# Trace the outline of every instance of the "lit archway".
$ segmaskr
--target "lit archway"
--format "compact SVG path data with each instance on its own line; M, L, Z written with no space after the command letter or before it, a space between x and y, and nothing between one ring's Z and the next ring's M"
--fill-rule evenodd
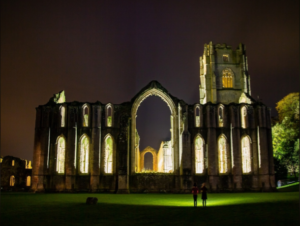
M147 147L141 152L140 157L140 165L141 173L144 169L145 163L145 154L147 153L151 153L153 157L153 171L157 172L157 151L151 147L149 146Z
M104 149L105 153L104 158L104 172L108 174L114 173L113 172L113 140L112 136L109 134L105 136L104 143Z
M80 158L79 156L80 162L80 173L88 173L89 159L89 140L88 138L85 134L81 136L80 143Z
M136 141L136 114L138 109L140 105L144 100L150 96L157 96L161 98L165 102L169 108L171 113L171 140L172 144L171 145L173 160L173 171L178 170L178 144L177 140L178 134L176 133L178 128L177 111L176 106L171 97L165 92L158 88L159 84L156 82L152 82L150 87L144 91L136 97L132 107L131 114L131 171L132 173L136 173L138 170L143 168L139 166L139 161L137 148Z

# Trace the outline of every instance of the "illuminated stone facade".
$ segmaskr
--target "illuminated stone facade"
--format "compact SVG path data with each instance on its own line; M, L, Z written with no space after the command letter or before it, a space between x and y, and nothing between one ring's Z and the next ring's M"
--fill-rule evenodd
M199 184L206 182L211 192L218 191L248 191L273 190L275 186L270 116L270 109L263 104L251 98L250 79L245 51L245 47L241 43L236 50L226 45L214 45L210 43L204 45L204 53L200 60L200 102L190 105L171 95L158 81L152 81L145 87L129 102L117 104L66 102L64 92L57 94L46 104L36 108L36 119L33 170L33 178L32 191L72 191L115 192L122 193L147 191L152 192L189 192L194 182ZM170 110L171 132L171 140L163 141L158 151L148 146L143 152L139 148L139 136L136 127L136 113L141 103L148 97L153 95L158 96L166 103ZM144 155L151 153L153 158L153 172L144 171Z

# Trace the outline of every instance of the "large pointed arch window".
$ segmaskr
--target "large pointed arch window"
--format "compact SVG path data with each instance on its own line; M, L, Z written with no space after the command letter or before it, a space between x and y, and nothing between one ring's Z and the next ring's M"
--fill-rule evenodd
M233 86L233 74L231 70L232 69L224 69L222 73L222 80L223 88L232 88Z
M241 122L242 128L246 128L247 126L246 122L247 122L246 118L247 120L247 109L244 105L241 109Z
M65 107L63 106L61 106L60 109L61 125L61 127L65 127Z
M251 162L250 145L250 140L248 136L246 136L242 138L242 165L243 173L247 173L251 172Z
M109 135L108 135L105 140L105 160L104 169L105 173L113 173L113 141L111 136Z
M226 173L227 171L227 150L226 139L224 135L221 135L218 141L218 145L219 167L219 173Z
M198 135L195 140L195 169L196 173L203 173L204 171L204 140Z
M56 171L59 173L64 173L65 171L65 153L66 143L64 137L59 137L57 143L57 156Z
M80 146L80 173L88 173L89 155L89 141L87 136L85 135L83 135L81 139Z
M84 127L88 127L89 125L89 108L87 104L86 103L83 107L83 112L82 110L83 116L83 125Z

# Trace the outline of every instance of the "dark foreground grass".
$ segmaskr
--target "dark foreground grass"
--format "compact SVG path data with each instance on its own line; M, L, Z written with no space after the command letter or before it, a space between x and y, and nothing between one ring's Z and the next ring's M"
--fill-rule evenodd
M279 192L275 193L228 193L208 194L207 208L200 207L194 208L191 195L171 194L131 194L127 195L113 194L44 194L22 193L1 193L0 219L1 226L17 225L50 225L54 226L61 225L161 225L181 225L223 225L252 225L299 225L299 192ZM98 204L94 205L86 205L85 201L88 196L98 197ZM197 204L201 205L201 199L199 199Z

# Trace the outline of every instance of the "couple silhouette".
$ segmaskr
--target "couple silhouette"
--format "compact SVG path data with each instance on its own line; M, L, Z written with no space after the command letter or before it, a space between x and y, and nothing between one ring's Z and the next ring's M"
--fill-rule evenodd
M203 207L206 207L207 193L207 188L205 187L205 183L203 183L200 189L201 194L202 194L201 198L202 198ZM197 199L199 191L199 190L196 183L194 183L194 185L192 189L192 191L194 202L194 207L197 207Z

